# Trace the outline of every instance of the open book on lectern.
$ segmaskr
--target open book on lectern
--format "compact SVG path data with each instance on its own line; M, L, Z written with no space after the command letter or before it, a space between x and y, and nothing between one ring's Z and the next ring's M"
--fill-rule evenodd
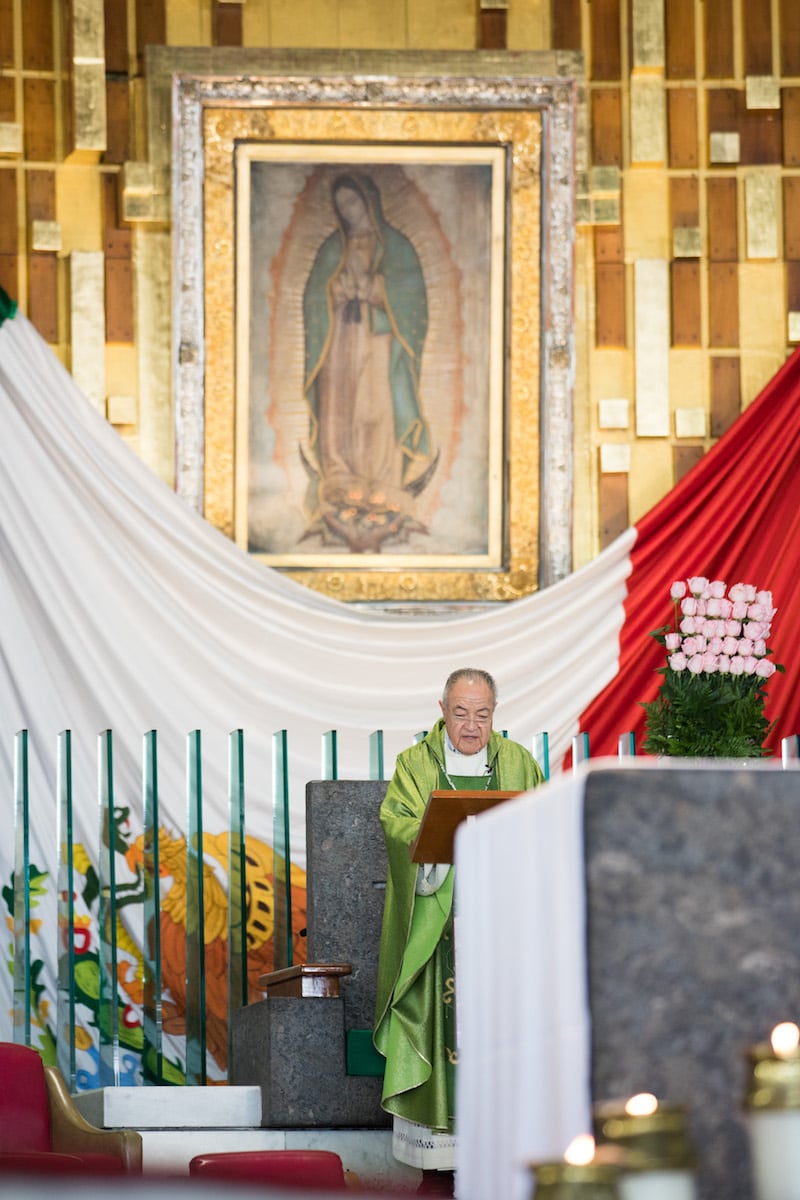
M454 838L457 827L469 817L475 816L509 799L522 794L522 791L476 790L433 790L429 797L417 837L409 847L411 860L417 863L452 863L454 858Z

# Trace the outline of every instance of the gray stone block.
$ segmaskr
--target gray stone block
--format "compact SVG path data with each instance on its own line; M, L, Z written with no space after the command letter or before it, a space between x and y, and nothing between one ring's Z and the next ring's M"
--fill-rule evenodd
M643 1090L687 1107L692 1135L700 1156L699 1191L702 1200L752 1200L749 1142L742 1102L746 1084L745 1048L766 1038L777 1021L799 1018L800 1009L800 773L769 768L704 769L597 771L587 777L585 804L589 984L592 1020L592 1093L595 1100L623 1098Z

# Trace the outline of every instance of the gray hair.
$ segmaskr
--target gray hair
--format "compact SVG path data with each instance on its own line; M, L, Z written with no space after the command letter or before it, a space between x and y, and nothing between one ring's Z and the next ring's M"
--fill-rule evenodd
M484 683L491 690L494 706L497 702L497 688L494 678L486 670L474 668L459 668L451 673L444 686L442 697L442 703L447 707L450 691L457 682L463 680L469 683Z

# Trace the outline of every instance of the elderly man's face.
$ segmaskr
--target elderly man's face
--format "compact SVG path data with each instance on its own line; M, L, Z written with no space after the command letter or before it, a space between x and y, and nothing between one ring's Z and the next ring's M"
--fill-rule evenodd
M483 681L470 682L460 678L451 688L446 704L440 700L440 707L444 717L447 732L454 747L463 754L475 754L487 745L491 733L494 708L494 698L490 687Z

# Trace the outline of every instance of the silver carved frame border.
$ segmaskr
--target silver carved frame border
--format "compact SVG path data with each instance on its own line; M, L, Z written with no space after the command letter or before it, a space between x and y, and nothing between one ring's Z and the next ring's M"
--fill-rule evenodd
M400 75L358 74L305 75L300 73L222 77L218 74L174 73L172 77L172 143L174 388L176 439L176 490L196 511L203 512L204 418L204 386L203 109L209 106L325 106L492 109L540 110L543 124L541 167L541 267L540 500L539 588L546 587L572 572L573 455L573 405L576 359L573 311L575 264L575 180L583 99L578 56L567 56L566 65L574 71L573 77Z

